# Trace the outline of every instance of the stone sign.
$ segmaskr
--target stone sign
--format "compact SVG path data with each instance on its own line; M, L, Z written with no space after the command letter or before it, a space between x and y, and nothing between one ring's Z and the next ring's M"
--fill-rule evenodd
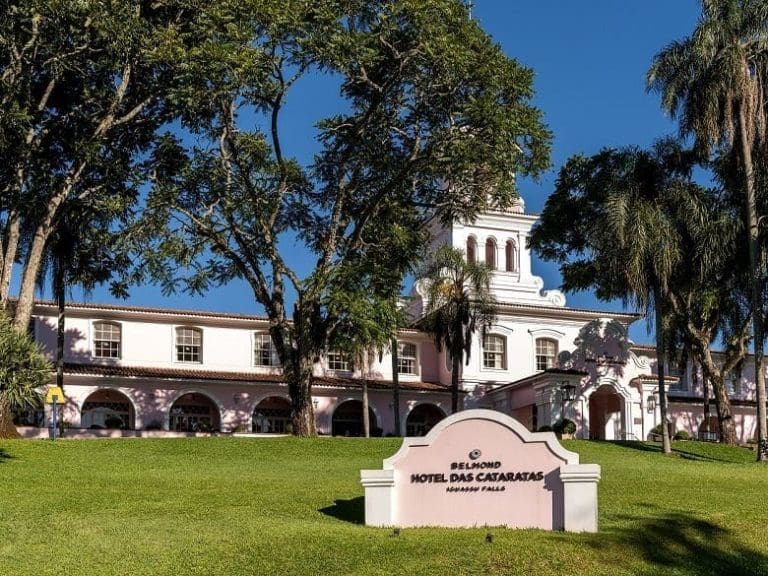
M467 410L450 416L439 422L426 437L405 438L399 451L384 461L382 470L361 470L361 482L365 489L365 521L367 525L398 527L437 526L454 527L495 526L597 532L597 483L600 478L600 466L592 464L579 464L578 454L565 450L552 432L532 433L510 416L491 410Z

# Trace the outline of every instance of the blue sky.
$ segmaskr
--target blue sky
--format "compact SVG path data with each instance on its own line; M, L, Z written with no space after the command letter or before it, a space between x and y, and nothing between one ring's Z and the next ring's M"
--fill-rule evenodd
M606 146L638 145L647 147L657 138L676 131L676 125L662 113L657 95L645 93L644 77L653 55L670 42L688 35L694 26L699 12L697 0L581 0L475 0L473 15L509 55L535 71L535 103L543 112L545 121L554 134L552 168L537 182L522 180L520 190L528 212L540 212L553 187L557 171L567 158L576 153L591 154ZM311 139L312 124L318 117L337 110L336 81L321 78L304 82L288 103L283 134L290 152L303 160L310 158L315 146ZM234 282L227 286L213 290L203 297L192 297L185 294L163 297L157 288L149 286L133 288L130 303L137 305L201 309L245 313L261 313L246 284ZM621 309L620 303L600 303L589 293L567 294L568 306L616 310ZM544 277L546 288L558 288L560 280L556 267L534 259L534 272ZM649 342L644 322L637 322L631 333L636 342ZM115 302L106 290L98 289L87 298L95 302ZM302 247L284 246L301 268ZM82 295L75 291L74 298L81 299Z

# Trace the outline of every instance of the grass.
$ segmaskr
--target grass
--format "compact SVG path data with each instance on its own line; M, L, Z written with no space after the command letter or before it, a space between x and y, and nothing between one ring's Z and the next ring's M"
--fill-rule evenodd
M581 453L581 462L602 464L599 534L493 529L493 543L485 543L486 529L407 529L396 538L390 530L363 527L362 489L358 481L360 468L376 468L400 446L397 439L276 439L196 438L71 441L9 441L0 446L0 575L9 575L246 575L424 575L529 574L768 575L768 467L752 463L752 451L696 442L675 443L675 457L663 457L657 445L566 441L567 448Z

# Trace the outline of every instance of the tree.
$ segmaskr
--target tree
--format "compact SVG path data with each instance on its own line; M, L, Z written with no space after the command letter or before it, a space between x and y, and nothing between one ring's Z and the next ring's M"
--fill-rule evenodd
M490 293L490 270L485 264L466 261L463 251L449 246L443 246L438 249L425 267L422 276L426 284L427 292L425 315L416 323L420 329L431 335L439 351L445 348L452 365L451 379L452 413L459 411L460 370L463 360L469 361L474 335L479 327L484 332L495 320L495 301Z
M95 206L125 192L138 197L137 167L139 158L149 150L157 129L169 119L163 94L173 84L172 61L157 58L169 37L176 37L193 11L186 11L175 1L153 3L38 0L4 2L0 15L0 151L4 159L0 182L0 306L7 303L15 263L21 263L22 277L13 323L18 330L25 330L31 315L35 287L39 279L45 248L55 231L61 213L70 201L92 199Z
M354 293L335 292L329 306L337 309L340 320L339 329L335 331L334 341L330 343L329 348L345 353L354 367L360 371L362 390L362 402L364 437L370 437L368 389L368 382L371 378L371 372L375 359L391 348L395 349L397 345L397 330L404 322L403 314L394 299L379 299L366 292L361 291Z
M145 272L170 291L180 287L197 292L237 277L246 280L269 319L271 336L290 390L294 434L316 434L311 395L313 365L342 323L337 310L325 304L338 292L348 291L350 277L377 299L393 298L401 279L421 254L427 222L461 216L470 219L490 205L508 206L516 196L513 173L535 175L548 165L550 135L530 102L532 73L504 55L456 0L381 0L374 2L226 0L205 6L196 33L207 39L192 49L166 47L184 73L185 83L173 93L189 138L168 134L151 159L155 179L144 218L136 228L135 240L145 256ZM316 122L318 151L309 164L291 156L284 135L284 106L297 82L323 74L339 82L341 112ZM312 260L298 272L285 257L295 249Z
M712 385L715 395L720 437L726 443L733 444L737 442L730 400L725 382L727 376L739 372L747 354L751 319L748 303L747 263L743 257L743 232L738 213L723 192L691 184L674 188L664 204L678 231L682 257L670 280L667 295L670 307L670 336L677 339L685 357L702 368L705 398L705 422L708 427L708 384ZM718 363L713 359L712 345L718 341L725 343L723 362Z
M750 286L757 399L758 436L759 442L758 459L768 459L766 444L766 394L763 355L764 342L762 292L763 269L759 243L759 220L757 210L755 179L755 163L765 164L767 113L765 95L768 76L768 13L762 0L702 0L702 15L690 38L672 43L656 55L648 74L648 86L661 94L663 108L679 119L681 134L694 136L696 148L703 155L708 156L715 150L732 151L738 155L743 178L743 200L750 266Z
M130 196L113 196L94 205L94 198L69 200L59 214L54 231L48 240L40 267L38 287L42 290L49 275L51 288L58 307L57 340L55 361L56 369L56 385L63 389L64 383L65 308L67 291L77 284L89 291L108 280L122 268L126 266L125 256L118 248L119 239L112 231L113 224L127 211L133 201Z
M657 371L662 423L667 421L667 402L664 377L667 358L666 351L665 314L669 314L669 282L681 261L680 237L674 221L664 206L665 197L687 181L687 163L683 150L669 141L659 141L651 152L635 148L607 149L592 157L574 156L560 170L555 191L548 199L540 221L533 229L530 243L543 259L559 262L565 290L594 289L598 298L608 300L618 298L639 308L649 315L653 311L657 351ZM664 453L672 452L666 424L662 429Z
M21 333L14 329L5 314L0 314L0 438L9 438L18 437L12 418L12 410L37 406L41 401L39 389L49 382L52 367L26 333Z

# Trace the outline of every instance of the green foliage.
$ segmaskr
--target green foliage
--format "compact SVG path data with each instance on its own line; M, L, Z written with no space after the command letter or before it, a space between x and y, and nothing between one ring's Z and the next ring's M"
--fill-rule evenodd
M702 3L702 13L691 35L681 41L673 42L655 56L647 78L649 88L661 94L663 107L679 120L681 135L693 136L695 148L701 157L709 160L714 150L727 157L739 184L728 188L735 202L744 205L743 218L749 258L747 267L755 367L758 432L761 442L767 438L765 371L763 357L765 326L764 232L760 229L761 213L765 206L765 196L762 192L766 168L768 110L765 93L768 87L768 13L763 0L707 0ZM737 440L727 406L722 432L725 441L733 443ZM721 387L715 387L718 404L728 403ZM741 349L746 348L742 339L734 344ZM758 451L758 459L768 458Z
M184 31L194 13L185 2L136 3L122 0L106 3L90 1L29 0L4 2L0 15L0 152L5 160L0 170L0 226L9 231L0 242L0 265L19 260L23 274L15 324L21 328L27 323L35 284L40 274L42 253L66 213L90 212L101 225L84 225L81 234L91 247L110 240L110 235L135 207L144 175L142 163L154 141L158 128L170 120L167 95L177 76L174 62L160 57L168 35ZM6 302L11 270L4 266L0 271L0 301ZM72 255L86 259L88 250Z
M0 395L10 408L22 410L26 408L34 408L41 403L40 388L48 384L51 376L51 367L34 342L24 333L20 333L14 329L5 314L0 313Z
M457 217L471 219L490 206L505 208L516 198L514 173L535 176L548 166L550 135L532 104L532 73L502 52L468 15L466 5L456 0L395 0L363 3L307 0L256 2L228 0L200 7L199 16L186 32L166 35L158 57L172 60L180 73L170 92L183 131L161 138L150 160L153 179L146 210L132 239L143 260L136 277L155 279L169 292L182 288L196 293L238 277L246 281L270 318L272 338L290 385L295 410L307 416L294 427L301 431L308 423L311 363L330 343L349 344L346 333L381 341L386 330L374 335L375 324L391 325L392 311L384 310L398 295L403 279L419 263L429 222ZM317 119L307 138L316 138L319 150L309 162L293 156L281 136L287 128L283 105L293 96L296 84L320 73L337 82L339 114ZM302 272L290 268L284 255L295 246L312 257L315 265ZM297 295L292 314L287 310L287 294Z
M275 574L307 575L326 574L419 576L492 574L507 575L568 573L577 576L736 574L758 576L768 568L768 533L753 528L765 518L764 495L768 487L765 469L750 462L755 452L716 444L692 442L674 443L676 458L662 457L655 444L564 441L565 448L579 453L581 462L600 464L599 534L578 534L493 528L494 544L484 543L488 528L454 529L403 529L396 539L391 530L362 527L364 508L358 470L380 467L382 460L397 452L401 439L198 438L45 442L5 441L0 452L0 494L7 494L0 520L4 546L1 573L123 576L128 565L134 573L197 576L211 573L211 566L228 575ZM657 488L651 499L648 486ZM56 555L40 554L54 548Z
M558 420L552 428L552 432L553 431L559 434L571 434L575 433L576 429L576 423L569 419L562 419Z
M679 430L675 432L674 437L675 440L679 440L686 441L691 439L690 435L687 431L683 430Z
M452 411L456 412L458 408L459 367L463 359L469 362L474 334L479 328L484 332L496 319L496 303L490 292L490 270L486 264L466 261L464 251L445 245L438 248L422 270L421 277L427 288L424 316L417 321L418 328L431 335L439 351L444 348L452 361Z

